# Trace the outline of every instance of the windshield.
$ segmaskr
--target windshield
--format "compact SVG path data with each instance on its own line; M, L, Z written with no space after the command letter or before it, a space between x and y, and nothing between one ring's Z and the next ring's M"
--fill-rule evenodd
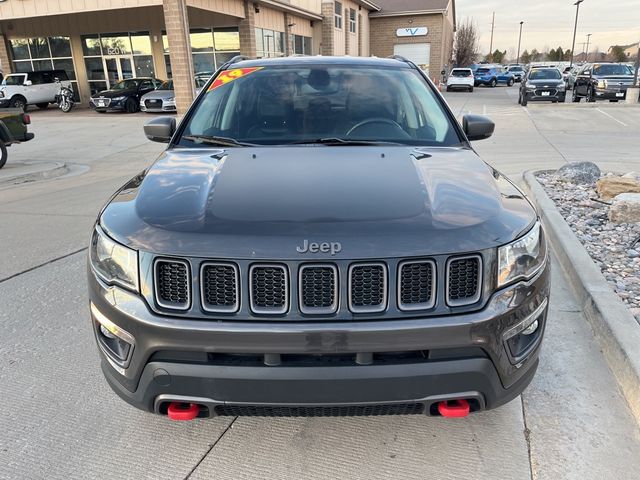
M451 76L458 77L467 77L472 75L472 71L469 69L455 69L451 72Z
M14 86L19 85L23 85L26 75L9 75L3 80L2 84L5 85Z
M593 75L633 75L633 71L630 66L619 64L609 64L607 65L596 65L593 70Z
M124 90L133 89L137 88L138 84L138 80L128 79L127 80L123 80L117 83L111 87L111 90Z
M426 145L447 146L460 144L460 139L436 95L417 71L407 68L387 68L347 65L317 66L285 66L242 68L224 71L211 83L187 124L179 143L186 146L200 145L193 137L223 137L228 141L264 145L279 145L297 143L315 143L329 139L342 143L346 141L389 142L411 145Z
M556 69L537 69L530 72L529 80L558 80L562 79L561 73Z
M167 80L169 81L164 81L158 89L159 90L174 90L173 84L173 80Z
M490 72L490 69L486 68L480 68L475 72L478 74L485 74Z

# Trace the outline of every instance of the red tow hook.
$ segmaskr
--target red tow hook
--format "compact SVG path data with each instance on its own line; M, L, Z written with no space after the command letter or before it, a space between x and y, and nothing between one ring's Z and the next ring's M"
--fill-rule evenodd
M466 417L470 411L470 407L468 401L464 399L455 399L457 400L445 401L438 403L438 411L443 417L450 418L459 418Z
M178 421L187 421L195 419L198 415L199 411L198 405L193 403L185 403L173 402L169 404L167 412L168 416L171 420Z

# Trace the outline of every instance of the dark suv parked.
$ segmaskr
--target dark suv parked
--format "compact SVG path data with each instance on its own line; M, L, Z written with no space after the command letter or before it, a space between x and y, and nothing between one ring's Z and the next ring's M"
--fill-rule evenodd
M594 102L599 99L609 100L615 102L626 99L626 90L633 85L634 77L634 71L632 67L628 65L620 63L601 63L597 64L585 64L578 73L574 84L572 100L579 103L583 97L588 102Z
M213 76L177 128L175 118L157 117L144 127L148 138L169 144L157 161L122 187L102 210L92 233L88 274L91 318L107 381L122 398L139 408L180 419L221 415L342 415L423 414L453 417L498 406L516 397L529 384L535 372L547 314L549 275L544 234L534 208L512 182L480 159L468 142L490 137L495 125L484 117L467 115L461 127L433 84L413 63L399 59L320 57L230 61Z
M542 68L538 67L529 70L521 83L519 92L518 103L525 107L530 102L538 102L543 101L555 103L559 102L564 103L566 98L566 86L561 73L557 68Z

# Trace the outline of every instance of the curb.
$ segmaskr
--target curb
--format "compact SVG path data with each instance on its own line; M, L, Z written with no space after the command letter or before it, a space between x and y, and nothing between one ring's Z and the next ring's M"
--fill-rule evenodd
M548 236L564 273L581 306L607 362L636 419L640 424L640 326L628 309L606 282L599 268L591 258L535 177L534 172L528 171L523 176L530 198L536 203Z
M48 169L31 172L12 175L4 177L0 176L0 187L9 184L19 184L58 177L69 172L68 166L64 163L56 162ZM33 164L24 164L28 166Z

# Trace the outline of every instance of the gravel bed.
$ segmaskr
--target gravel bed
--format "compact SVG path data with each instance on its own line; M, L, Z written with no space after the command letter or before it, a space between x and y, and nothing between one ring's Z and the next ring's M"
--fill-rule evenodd
M598 198L594 184L575 184L559 179L554 173L542 173L537 175L538 180L595 262L600 268L607 281L640 323L640 224L631 223L617 225L608 222L608 205L594 200Z

